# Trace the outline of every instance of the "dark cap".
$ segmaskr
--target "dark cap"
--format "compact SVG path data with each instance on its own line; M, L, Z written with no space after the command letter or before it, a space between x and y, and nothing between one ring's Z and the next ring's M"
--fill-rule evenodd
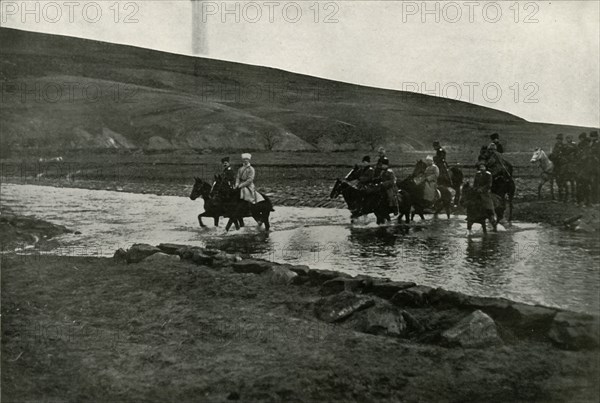
M499 135L498 133L494 133L490 135L490 139L493 140L499 139Z
M590 138L598 138L598 132L596 131L594 131L590 133Z
M225 157L221 159L221 163L230 162L230 157Z
M578 138L581 139L586 139L587 137L587 133L583 132L581 133L580 133Z
M562 133L558 134L557 134L556 138L558 141L558 139L562 140L564 136L563 135Z
M364 156L362 159L362 162L366 162L370 163L371 161L370 156L366 155L368 156Z
M440 144L439 140L435 140L434 142L433 140L433 145L440 145Z

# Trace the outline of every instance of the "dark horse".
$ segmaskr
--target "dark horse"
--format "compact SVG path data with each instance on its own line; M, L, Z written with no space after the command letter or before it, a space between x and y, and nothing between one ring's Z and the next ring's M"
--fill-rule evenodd
M463 187L463 196L461 202L461 204L465 207L467 216L467 229L470 234L473 223L477 223L481 225L483 233L487 233L486 221L488 217L487 213L484 208L481 198L481 196L469 183L465 183ZM495 214L499 217L504 214L504 206L499 196L492 193L491 195L493 202ZM497 230L497 222L491 222L495 233Z
M426 208L432 208L435 215L439 214L444 209L449 219L450 215L452 200L452 195L446 186L438 185L439 197L431 207L429 201L425 200L424 195L425 184L424 182L417 184L416 179L423 174L427 166L425 162L419 159L416 163L413 173L403 180L399 180L397 183L398 188L403 192L408 193L412 206L414 210L411 215L411 221L417 214L423 221Z
M244 226L243 218L252 216L259 224L264 224L267 232L270 228L269 215L274 210L272 204L269 198L263 194L262 195L265 200L255 204L251 204L239 199L239 192L230 188L224 183L219 175L217 175L213 186L199 178L195 178L194 186L190 195L190 199L194 200L201 196L204 200L204 207L205 211L198 216L198 220L201 227L205 226L202 221L202 217L213 217L215 226L218 226L220 216L229 218L226 228L227 232L233 224L238 229Z
M491 192L499 196L503 204L508 202L508 221L511 223L512 219L513 201L516 190L516 186L513 177L513 166L507 161L502 159L502 157L497 157L488 159L487 168L492 173L493 179L491 188ZM503 207L501 215L498 215L498 222L503 219L505 209Z
M337 179L330 194L331 199L337 198L341 193L351 213L351 222L360 217L372 213L376 214L377 224L383 224L390 221L389 215L390 211L385 194L377 185L368 190L359 189L349 182L357 175L358 167L356 167L343 179Z

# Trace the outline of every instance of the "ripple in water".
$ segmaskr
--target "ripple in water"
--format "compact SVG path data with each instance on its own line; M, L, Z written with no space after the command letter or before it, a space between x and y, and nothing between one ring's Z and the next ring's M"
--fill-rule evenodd
M139 242L154 244L168 242L217 247L233 252L242 252L273 261L308 265L312 268L327 269L386 277L483 296L500 296L524 302L555 306L578 311L597 312L600 306L599 287L600 250L597 237L526 223L516 223L504 232L467 237L464 217L431 219L406 226L378 227L371 219L349 226L349 212L337 209L277 207L272 217L273 231L268 234L256 227L253 219L246 219L247 227L225 234L223 221L218 228L212 227L212 219L204 221L210 228L200 229L196 217L202 210L202 201L192 201L186 198L79 189L45 187L30 185L2 185L2 202L16 213L33 215L81 232L81 235L66 235L58 239L61 248L51 252L98 256L112 256L114 250Z

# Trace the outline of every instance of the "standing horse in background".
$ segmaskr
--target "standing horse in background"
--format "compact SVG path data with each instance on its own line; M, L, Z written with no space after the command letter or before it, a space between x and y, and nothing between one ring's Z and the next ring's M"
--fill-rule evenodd
M553 162L549 158L544 151L540 148L536 148L530 161L532 163L538 163L541 171L540 181L538 185L538 199L541 199L541 189L545 183L549 182L552 200L555 199L554 195L555 167Z

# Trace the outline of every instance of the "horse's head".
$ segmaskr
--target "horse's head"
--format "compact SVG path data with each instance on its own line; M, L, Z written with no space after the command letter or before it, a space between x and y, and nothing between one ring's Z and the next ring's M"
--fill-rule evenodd
M341 194L342 190L342 186L343 182L341 179L337 179L334 185L330 194L330 198L332 199L336 198Z
M422 160L417 160L413 171L411 176L414 177L418 176L424 173L426 168L427 168L427 164Z
M190 197L191 200L195 200L199 197L206 199L208 198L210 194L211 188L210 184L202 180L201 178L195 177L194 180L194 185L191 192Z
M538 147L538 148L535 149L531 159L530 162L531 163L535 163L541 160L544 153L542 149Z

